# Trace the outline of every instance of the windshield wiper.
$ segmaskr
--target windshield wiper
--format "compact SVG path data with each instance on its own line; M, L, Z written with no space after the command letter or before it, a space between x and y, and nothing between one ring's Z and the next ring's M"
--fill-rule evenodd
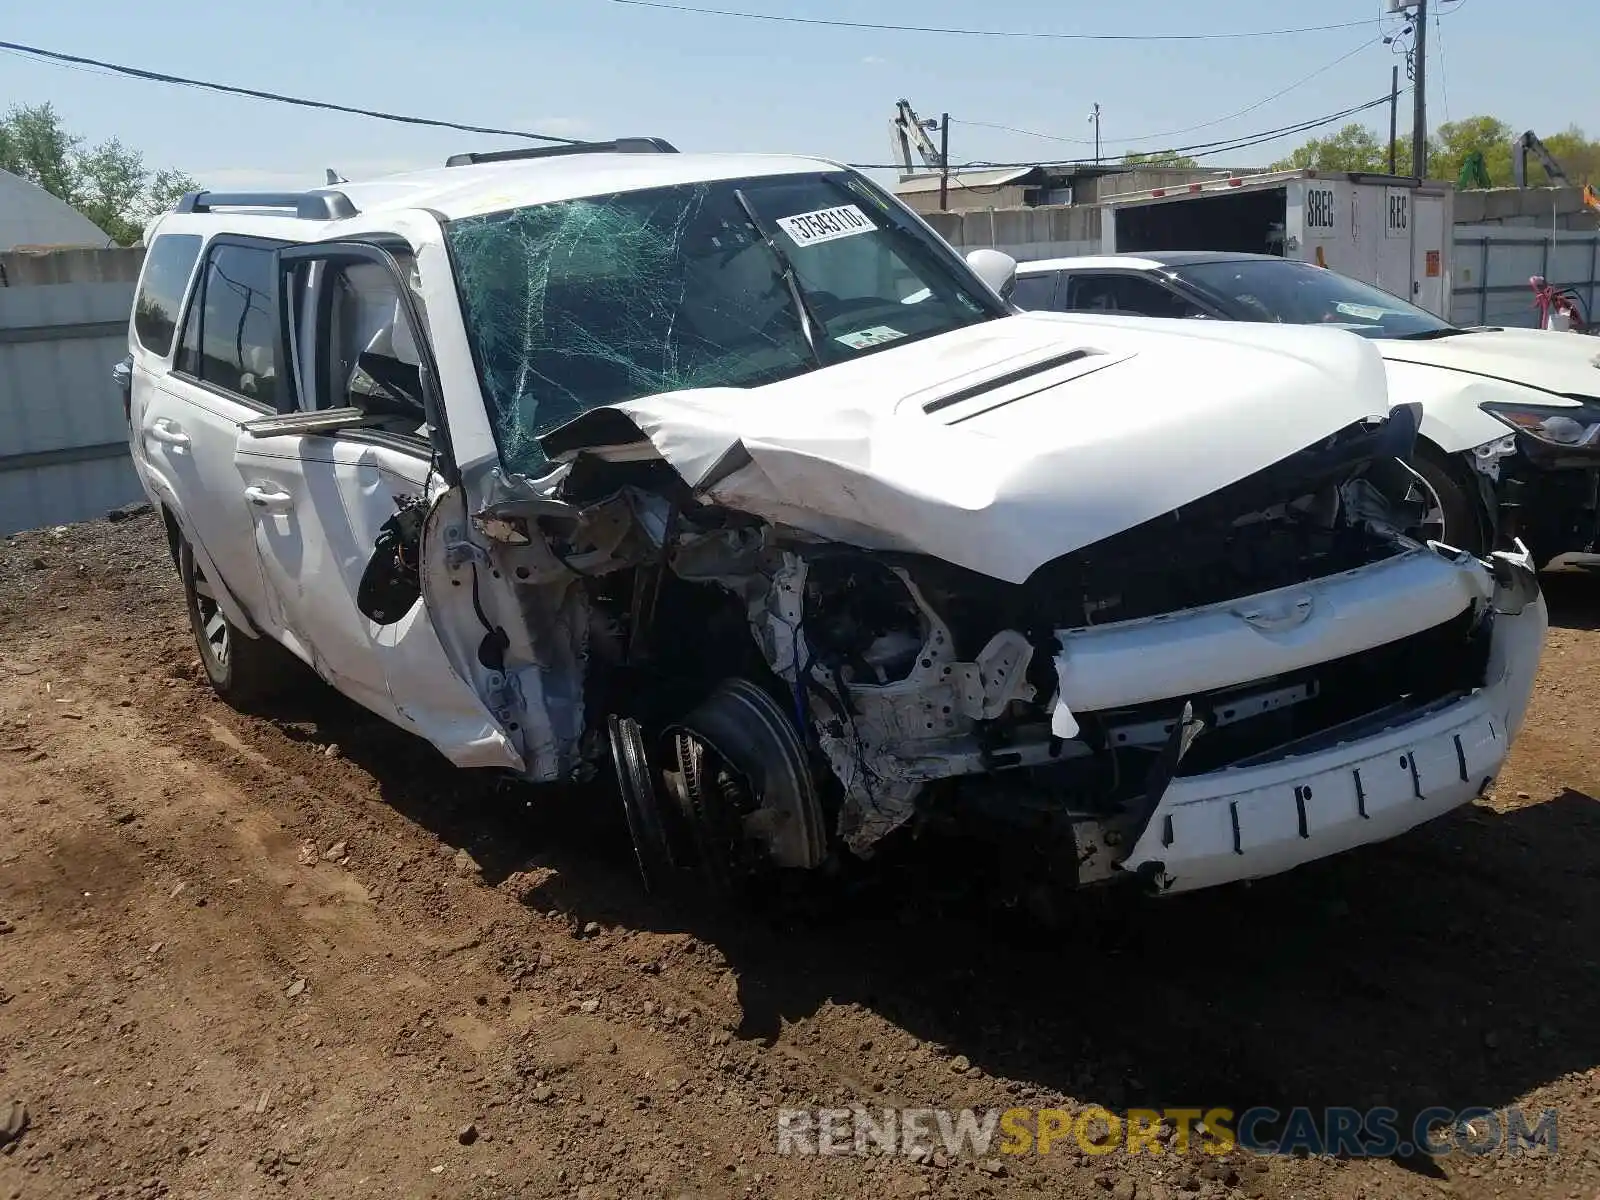
M788 289L816 367L826 366L817 338L825 329L810 305L791 260L779 244L742 189L734 189L733 196L771 253L779 267L781 276Z
M1399 335L1393 340L1423 341L1434 340L1473 333L1473 330L1453 327L1446 327L1441 329L1427 330L1409 334Z

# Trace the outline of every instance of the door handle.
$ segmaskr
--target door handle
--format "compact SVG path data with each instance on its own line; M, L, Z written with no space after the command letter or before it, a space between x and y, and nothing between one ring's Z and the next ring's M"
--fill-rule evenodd
M190 438L176 422L164 418L156 421L149 430L150 437L155 441L169 445L182 447L190 445Z
M285 511L293 504L293 498L290 492L279 490L270 490L258 485L252 485L244 488L244 495L252 505L274 511Z

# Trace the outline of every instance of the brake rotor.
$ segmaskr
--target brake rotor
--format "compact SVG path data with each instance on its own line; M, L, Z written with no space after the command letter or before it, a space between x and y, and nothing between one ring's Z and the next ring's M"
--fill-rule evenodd
M675 768L668 780L689 824L700 862L700 873L710 887L722 886L730 877L766 866L803 870L821 865L827 850L822 808L801 737L792 719L770 694L752 681L736 678L726 680L669 732Z
M676 770L668 773L668 785L680 805L694 844L700 877L708 892L719 894L728 891L733 876L742 873L749 865L740 834L736 812L730 808L720 781L728 777L728 770L717 753L691 733L680 730L670 735L671 754Z

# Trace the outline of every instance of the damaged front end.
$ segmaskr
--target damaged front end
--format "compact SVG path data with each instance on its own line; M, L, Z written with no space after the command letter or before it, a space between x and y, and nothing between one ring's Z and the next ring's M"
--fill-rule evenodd
M717 502L711 491L740 460L691 486L662 457L616 449L640 437L622 418L604 454L552 443L567 459L537 484L501 482L493 499L471 515L456 491L436 509L438 571L429 605L454 610L441 624L475 631L454 651L519 747L531 780L567 779L614 765L647 884L662 885L688 872L715 889L761 867L816 868L838 849L865 857L896 830L937 826L1022 847L1072 885L1132 876L1163 892L1269 874L1402 831L1478 796L1497 774L1526 705L1545 628L1544 605L1527 555L1501 553L1484 562L1422 538L1425 490L1406 463L1415 433L1416 412L1401 407L1387 420L1359 420L1299 452L1194 501L1046 561L1017 583L920 553L855 545Z

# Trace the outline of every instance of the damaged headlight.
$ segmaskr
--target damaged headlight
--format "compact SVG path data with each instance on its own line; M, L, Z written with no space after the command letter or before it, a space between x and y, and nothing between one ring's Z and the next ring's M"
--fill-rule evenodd
M1500 402L1487 402L1479 406L1482 410L1518 431L1546 444L1566 448L1591 448L1600 440L1600 406L1585 404L1574 407L1560 407Z

